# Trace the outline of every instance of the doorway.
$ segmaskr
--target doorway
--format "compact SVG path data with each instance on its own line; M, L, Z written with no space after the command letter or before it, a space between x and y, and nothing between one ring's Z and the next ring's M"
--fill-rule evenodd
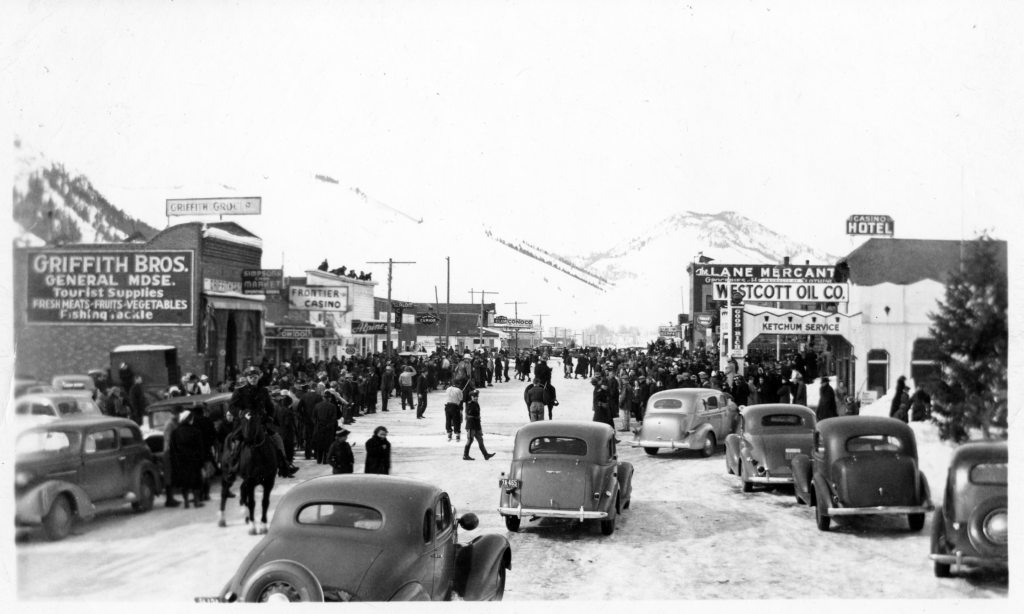
M237 349L238 333L235 318L235 312L228 310L227 315L226 336L224 349L225 353L225 380L229 380L231 367L237 364Z

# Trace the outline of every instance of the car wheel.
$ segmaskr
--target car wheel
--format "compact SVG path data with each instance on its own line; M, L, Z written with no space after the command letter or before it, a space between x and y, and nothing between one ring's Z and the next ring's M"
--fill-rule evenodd
M716 446L716 442L714 434L712 432L708 432L705 437L704 441L703 446L700 453L702 457L707 458L711 456L714 452Z
M53 502L50 510L43 519L43 524L47 537L53 541L58 541L67 537L70 533L73 519L73 515L70 502L66 495L60 495Z
M931 540L931 554L947 554L948 550L945 538L945 525L943 512L940 506L935 511L932 521ZM951 565L947 563L943 563L936 561L934 563L934 575L938 578L947 578L951 577Z
M922 530L924 526L925 522L925 513L913 513L907 515L910 528L911 532L918 532Z
M325 600L321 585L309 569L295 561L279 560L264 564L246 581L241 590L242 601L252 603L295 602L319 602Z
M659 449L655 447L645 447L644 450L648 455L655 456L659 453Z
M616 521L616 516L606 520L601 520L601 530L602 534L608 536L614 533Z
M818 529L822 531L829 531L831 519L825 512L827 508L827 501L824 501L819 493L816 493L815 502L815 518Z
M152 476L148 473L143 475L141 479L139 496L137 501L132 504L133 509L140 514L152 510L155 493L155 485Z
M505 516L505 524L507 529L511 532L518 532L520 527L521 520L519 517L511 516Z
M751 493L753 490L753 483L747 480L745 474L746 472L741 460L739 475L742 483L742 491L745 493Z
M499 564L498 573L497 588L494 596L490 601L502 601L505 588L506 578L506 570L503 564Z

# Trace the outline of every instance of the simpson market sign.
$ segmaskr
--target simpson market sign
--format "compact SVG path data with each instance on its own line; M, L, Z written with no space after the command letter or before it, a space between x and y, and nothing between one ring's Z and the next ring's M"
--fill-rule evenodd
M889 215L851 215L846 222L846 234L851 235L873 235L894 236L894 221Z
M170 250L130 253L97 249L85 251L55 250L32 250L28 254L26 321L30 324L78 324L191 326L193 322L194 292L194 253L190 250Z

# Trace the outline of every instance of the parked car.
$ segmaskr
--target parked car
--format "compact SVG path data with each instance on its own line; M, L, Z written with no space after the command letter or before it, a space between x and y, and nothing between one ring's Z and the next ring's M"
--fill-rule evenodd
M607 536L614 532L617 515L631 504L633 465L617 459L614 429L603 423L570 421L540 421L523 426L516 434L512 461L508 476L503 473L499 483L501 489L499 511L510 531L515 532L519 530L522 517L548 517L600 521L602 533Z
M53 392L52 387L46 382L40 381L31 375L16 375L13 382L13 389L14 397L17 398L27 394L42 392Z
M934 511L932 527L930 560L934 561L935 577L950 577L952 564L960 570L964 566L1004 568L1008 567L1008 444L1004 442L965 443L954 451L950 462L942 505Z
M202 405L207 417L214 421L218 420L227 412L232 393L224 393L218 392L209 394L174 397L155 402L147 406L146 413L142 426L142 432L146 443L149 448L158 459L162 456L165 444L164 439L164 428L173 416L173 408L178 407L189 409Z
M773 485L794 483L790 460L798 454L810 455L816 421L815 412L805 406L789 404L761 404L741 408L735 433L725 437L727 473L739 476L742 482L743 492L751 492L755 484Z
M473 531L479 519L472 513L459 517L447 494L432 484L412 479L379 475L353 474L313 478L290 489L278 504L267 535L254 547L217 598L198 597L196 601L249 602L297 601L442 601L457 595L468 601L502 600L507 570L511 568L511 547L504 535L485 534L466 544L458 544L458 527Z
M734 431L738 417L738 409L730 394L713 389L683 388L662 391L652 395L648 401L643 423L630 445L643 448L648 455L656 455L661 448L699 450L703 457L710 457L718 445L724 443L726 436Z
M69 394L65 392L51 392L47 393L37 393L25 395L16 399L15 404L15 424L18 429L39 425L47 422L83 416L103 416L102 412L93 400L80 395Z
M51 381L52 388L56 391L71 395L82 396L94 400L95 396L96 387L94 379L88 375L59 375L53 377Z
M137 511L144 512L152 508L154 496L162 487L157 468L136 424L123 418L86 416L52 422L24 430L16 436L15 463L16 526L42 526L50 539L58 540L68 536L74 519L89 520L99 511L129 504Z
M798 502L814 505L817 527L823 531L829 530L832 517L859 515L883 515L906 514L912 531L919 531L924 527L926 513L933 510L927 478L919 471L914 431L905 423L895 418L867 416L844 416L821 421L816 425L811 455L797 454L791 462Z

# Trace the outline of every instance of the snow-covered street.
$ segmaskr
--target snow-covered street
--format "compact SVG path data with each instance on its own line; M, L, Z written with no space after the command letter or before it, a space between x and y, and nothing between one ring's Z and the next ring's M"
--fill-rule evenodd
M751 598L954 598L1007 596L1006 573L973 573L965 577L936 580L927 556L931 518L921 533L910 533L905 517L856 519L838 523L826 534L815 528L812 508L798 506L790 488L742 494L739 480L726 473L722 448L708 460L692 452L661 453L654 458L626 444L631 437L622 432L619 458L635 464L632 506L621 514L614 534L604 538L596 526L556 520L525 521L519 534L507 533L497 510L499 473L508 470L514 433L527 419L522 393L525 384L513 379L480 392L486 446L498 455L487 462L474 446L474 463L462 460L462 444L445 440L441 392L431 393L425 420L419 421L392 399L389 413L361 418L352 429L357 471L362 471L363 443L377 425L387 426L393 446L393 474L428 480L446 490L460 513L475 512L480 518L480 528L460 534L463 541L485 532L506 533L513 547L513 564L507 580L505 600L593 600ZM229 502L229 528L217 528L216 486L214 500L201 509L166 509L161 496L154 511L137 516L126 509L77 526L71 538L53 544L39 532L20 535L17 545L18 587L20 599L190 602L195 596L216 595L258 538L248 536L235 498ZM590 420L592 387L587 379L563 380L559 361L551 360L561 405L554 410L556 419ZM942 492L945 447L934 440L920 442L923 468L935 492ZM298 459L301 470L294 480L278 480L271 507L297 482L328 473L330 468Z

